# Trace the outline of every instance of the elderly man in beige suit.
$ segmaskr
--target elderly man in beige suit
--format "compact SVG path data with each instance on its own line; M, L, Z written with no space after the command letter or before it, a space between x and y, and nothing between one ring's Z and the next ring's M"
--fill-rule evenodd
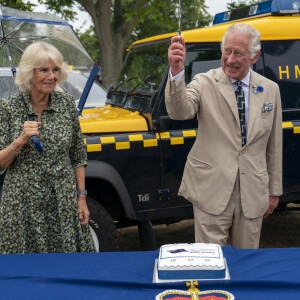
M179 192L186 199L193 203L195 224L195 241L223 245L230 244L237 248L258 248L263 217L267 217L277 206L282 190L282 118L280 94L278 85L253 71L250 66L256 62L260 54L260 34L256 29L245 23L231 25L225 34L221 46L222 53L221 68L196 75L189 85L185 87L184 76L185 45L183 37L173 37L169 51L170 74L165 93L167 111L171 118L181 120L193 118L197 113L198 119L198 133L194 144L188 156Z

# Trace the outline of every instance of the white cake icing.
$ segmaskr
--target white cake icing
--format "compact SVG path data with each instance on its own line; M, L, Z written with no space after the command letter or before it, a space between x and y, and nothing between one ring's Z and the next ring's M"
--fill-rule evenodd
M160 249L158 260L157 269L159 279L212 279L225 278L225 266L223 254L221 247L215 244L201 243L195 243L191 244L173 244L163 245Z

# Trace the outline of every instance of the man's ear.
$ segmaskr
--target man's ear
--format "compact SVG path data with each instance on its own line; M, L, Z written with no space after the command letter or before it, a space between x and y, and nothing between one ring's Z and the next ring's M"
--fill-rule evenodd
M251 64L255 64L257 61L261 53L259 50L253 59L252 57L251 61L250 59L251 63Z

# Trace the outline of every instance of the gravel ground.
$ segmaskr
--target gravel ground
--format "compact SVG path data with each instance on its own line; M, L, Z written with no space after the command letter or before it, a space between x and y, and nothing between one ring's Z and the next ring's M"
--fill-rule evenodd
M260 244L260 248L277 248L296 247L300 247L300 237L299 230L300 226L300 204L296 205L290 205L287 207L297 207L299 210L281 210L276 211L270 216L264 220L263 224ZM175 243L190 243L194 242L194 227L193 220L186 220L170 225L162 225L154 226L157 248L164 244ZM120 251L140 251L137 227L129 227L131 228L118 229L120 246Z

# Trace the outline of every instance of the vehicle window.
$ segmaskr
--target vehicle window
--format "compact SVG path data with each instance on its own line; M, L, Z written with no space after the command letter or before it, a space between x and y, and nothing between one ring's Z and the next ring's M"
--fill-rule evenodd
M128 91L136 87L136 91L152 92L158 89L165 71L168 64L168 48L170 44L169 40L166 42L162 42L139 46L132 48L127 58L123 68L119 76L116 84L119 88L119 90L124 90Z
M219 68L221 65L221 53L220 48L218 44L215 44L210 46L204 45L200 48L200 46L194 47L193 46L187 49L187 53L185 63L185 78L186 84L190 82L196 74L200 73L204 73L212 69Z
M300 108L300 62L299 64L300 40L292 41L271 41L263 43L263 50L265 67L265 71L264 75L279 84L282 102L283 109L291 109Z
M150 103L151 96L159 89L168 66L168 48L170 44L170 40L134 46L127 56L122 69L114 86L114 95L106 102L108 103L130 109L148 112L151 110Z
M187 50L185 64L184 63L185 73L185 81L187 85L190 82L196 74L200 73L204 73L212 69L219 68L221 65L221 54L220 47L219 43L212 43L210 44L187 44L186 47ZM165 102L161 102L160 109L162 115L168 115L165 107ZM185 126L189 126L186 128L191 128L189 122L185 121L180 123L180 127ZM194 119L195 126L196 128L196 123Z

